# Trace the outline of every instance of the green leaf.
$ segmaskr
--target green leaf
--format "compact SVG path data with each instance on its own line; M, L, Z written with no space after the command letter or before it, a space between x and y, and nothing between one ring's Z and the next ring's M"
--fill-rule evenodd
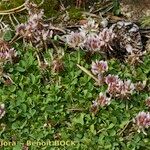
M113 129L109 131L110 136L115 136L116 135L116 131L117 130Z
M84 118L85 114L83 113L78 117L74 118L73 121L75 124L80 123L78 124L84 125Z
M20 72L24 72L25 70L25 69L19 66L17 66L16 70Z
M129 123L129 120L124 120L124 122L123 120L119 126L121 127L119 128L122 128Z
M91 133L96 134L95 127L94 129L94 125L93 123L90 127L90 129Z
M13 149L14 150L21 150L22 148L21 144L18 144L14 146Z
M21 106L24 113L25 112L27 111L27 107L26 104L22 104Z
M20 129L23 129L27 123L27 120L25 120L23 124L22 122L22 126L21 124Z
M12 129L15 130L20 128L20 121L17 121L12 124Z
M112 123L111 123L108 127L107 129L111 129L116 125Z
M34 75L32 74L30 75L31 77L32 84L35 84L36 79Z
M12 33L9 29L8 31L6 31L3 37L5 41L10 41L12 38Z
M14 92L16 90L16 86L15 85L11 85L9 88L10 92Z

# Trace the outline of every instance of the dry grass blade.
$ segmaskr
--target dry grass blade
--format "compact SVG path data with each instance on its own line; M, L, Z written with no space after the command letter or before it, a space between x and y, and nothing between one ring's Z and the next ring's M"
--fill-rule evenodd
M25 7L25 3L23 4L22 5L12 9L0 11L0 15L6 15L15 13L20 12L26 9Z
M91 74L91 72L87 70L87 69L82 66L81 66L78 64L76 65L84 72L92 78L97 82L99 82L99 81L95 76Z

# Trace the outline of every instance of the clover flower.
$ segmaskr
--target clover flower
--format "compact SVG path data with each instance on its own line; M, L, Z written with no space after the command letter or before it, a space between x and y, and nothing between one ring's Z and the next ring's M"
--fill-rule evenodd
M56 73L57 72L58 73L64 70L64 65L62 61L60 60L62 59L56 59L52 61L52 66L51 64L52 71Z
M109 73L109 75L105 77L105 83L108 85L107 92L112 95L118 95L116 94L120 93L120 87L121 81L118 76L110 75Z
M150 106L150 97L148 97L145 102L146 102L146 104L149 108Z
M121 85L120 87L121 81L117 82L115 82L111 84L108 84L107 92L115 97L118 97L120 95Z
M106 97L106 94L102 93L101 92L96 100L98 105L102 107L109 105L111 101L111 98Z
M136 91L140 91L144 90L144 89L146 86L146 81L140 82L139 80L139 82L135 84L135 87Z
M131 95L132 94L134 89L135 89L135 87L133 83L131 83L131 80L122 80L117 77L119 76L109 75L106 77L105 78L105 82L108 86L107 91L108 93L116 97L124 98L128 98L130 94Z
M52 37L53 33L51 29L50 31L50 25L45 23L44 22L43 17L44 13L42 9L38 9L37 5L29 2L28 1L26 5L29 15L29 17L26 23L24 24L20 24L16 29L17 35L20 35L25 41L30 43L37 48L41 48L45 47L46 49L46 45L48 44L48 39Z
M5 110L5 106L6 105L2 104L0 106L0 120L3 116L4 118L5 112L6 114Z
M79 28L79 33L77 34L82 34L80 33L84 32L84 42L82 42L81 41L83 50L89 51L93 53L96 52L103 53L107 55L109 57L111 57L111 55L120 59L122 59L132 64L136 64L143 61L141 61L141 59L142 55L143 57L144 52L142 52L143 46L142 47L141 36L139 31L139 27L135 24L130 22L120 21L111 25L109 28L105 26L100 32L99 29L98 24L96 24L94 20L90 19ZM74 48L75 48L79 45L81 40L77 40L81 38L74 39L76 40L71 40L70 45ZM72 36L68 36L68 37L67 44L69 40L69 38ZM75 35L75 36L79 37L76 35Z
M122 98L127 97L132 94L134 89L135 89L135 87L133 83L131 83L131 80L124 80L126 81L122 81L120 85L120 93L121 97L124 97Z
M100 50L100 46L101 44L99 38L96 34L90 34L86 39L85 43L84 44L85 50L93 52L99 51Z
M109 85L108 91L116 97L125 98L129 98L129 97L133 92L134 88L134 84L130 82L132 81L129 80L125 81L119 80L119 83L118 81L115 85L115 83L111 85Z
M120 78L116 75L113 75L109 74L109 75L105 77L105 80L106 84L109 84L107 85L111 84L118 83L119 79Z
M0 63L4 63L8 61L12 62L10 61L12 61L12 57L16 56L16 53L13 47L12 49L9 44L5 41L0 39Z
M139 129L142 129L150 127L150 114L148 111L147 113L142 111L143 112L139 112L135 118L134 117L133 122L137 125Z
M89 19L87 23L83 24L80 29L80 31L84 31L85 33L98 32L99 31L98 24L96 24L94 20L90 19Z
M93 101L93 103L90 109L90 113L91 112L95 114L97 113L99 109L99 105L98 105L97 101Z
M114 32L113 34L113 31L111 29L105 28L99 33L100 44L101 42L100 47L104 50L109 50L107 49L113 50L111 46L113 45L113 40L114 40L116 36Z
M66 42L70 47L75 48L80 48L78 47L82 48L85 40L85 33L83 32L71 32L70 34L66 36Z
M105 78L103 74L99 74L97 75L98 83L99 87L100 86L104 84L105 82Z
M101 92L98 97L95 101L94 100L90 110L92 112L95 114L98 112L99 108L99 107L103 107L108 106L111 102L111 98L106 97L106 93L103 93Z
M108 70L108 66L107 61L102 61L104 60L98 61L97 59L94 63L93 61L92 64L91 70L94 75L101 74L102 74Z
M26 30L26 25L22 23L18 26L17 25L16 32L16 33L21 35L22 36L25 34Z

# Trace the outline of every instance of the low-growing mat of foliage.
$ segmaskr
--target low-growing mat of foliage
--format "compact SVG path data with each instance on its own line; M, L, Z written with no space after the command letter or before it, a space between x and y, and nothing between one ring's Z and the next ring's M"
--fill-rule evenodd
M106 16L110 9L115 14L119 14L119 5L118 1L111 1L113 7L105 8L105 13L100 16L101 20L98 21L98 15L90 13L88 17L83 15L80 7L66 10L65 15L59 16L65 18L62 24L57 26L45 18L43 10L33 3L27 2L20 8L26 10L27 15L22 23L15 25L14 20L18 23L17 16L12 16L13 12L9 11L9 7L5 6L8 10L0 12L1 14L8 13L9 18L6 22L1 17L0 32L0 123L0 149L9 150L53 150L57 149L66 150L133 150L150 150L150 94L150 54L149 37L147 30L141 30L139 26L127 20L116 20L116 22L110 22ZM74 26L69 25L78 20L80 21ZM143 25L148 25L148 21L143 20ZM72 17L67 18L70 11ZM80 1L77 0L79 7ZM78 11L74 14L77 9Z

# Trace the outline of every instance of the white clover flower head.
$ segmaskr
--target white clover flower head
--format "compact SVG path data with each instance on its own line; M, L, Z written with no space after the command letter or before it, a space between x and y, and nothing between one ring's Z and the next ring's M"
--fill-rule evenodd
M116 75L113 75L109 74L109 75L105 77L105 80L106 84L109 84L107 85L111 84L118 83L119 79L120 78Z
M99 33L99 37L101 45L100 45L102 49L106 50L104 49L108 50L107 49L113 50L111 46L113 42L113 40L114 40L116 36L114 32L113 34L113 31L111 29L105 28Z
M6 114L5 109L5 104L1 104L0 107L0 120L3 116L4 118L5 112Z
M98 106L98 102L96 100L94 101L93 102L93 106L96 106L94 107Z
M101 92L96 100L99 106L103 107L109 105L111 102L111 98L106 97L106 93L103 93Z
M81 47L82 48L85 41L85 33L83 32L73 32L73 31L68 35L66 35L66 42L70 47L75 48Z
M84 46L87 52L88 51L95 52L100 50L100 43L101 45L99 38L96 34L90 34L87 38L84 44Z
M128 97L128 95L132 94L135 88L133 83L131 83L131 80L123 80L125 81L121 81L120 84L120 93L121 97Z
M142 129L143 128L149 128L150 126L150 114L148 111L147 113L142 111L143 112L139 112L137 115L133 120L133 121L138 127L138 128Z
M115 82L111 84L108 84L107 92L115 97L121 96L120 95L120 87L121 81L117 82Z
M16 31L17 34L23 36L25 33L26 29L26 25L22 23L21 24L17 26Z
M13 47L12 49L9 44L5 41L4 40L0 40L0 62L6 63L4 62L10 61L11 62L12 61L12 57L15 57L16 55L16 53Z
M43 17L44 13L43 9L39 9L37 5L31 2L27 1L26 0L25 6L28 11L29 17L26 23L24 24L20 24L17 28L16 30L18 35L22 36L25 41L29 43L32 43L33 46L37 48L46 48L46 46L48 43L48 39L51 38L52 38L53 33L51 29L49 28L51 25L47 23L44 22Z
M123 84L122 85L122 92L124 93L128 93L132 94L133 90L134 92L135 87L133 83L132 84L131 80L124 80Z
M93 103L90 109L91 112L95 114L98 112L99 108L99 106L96 100L94 101L93 102Z
M145 101L147 106L150 107L150 97L148 97Z
M131 80L122 80L119 78L117 77L119 76L110 75L110 74L106 77L105 78L105 83L108 85L107 92L111 94L116 97L127 98L129 98L129 95L131 95L135 89L135 87L133 83L131 83Z
M81 31L85 31L86 33L97 32L98 32L99 28L98 30L98 24L94 22L96 21L92 19L89 19L87 23L83 24L80 29Z
M94 75L102 74L107 71L108 71L108 65L107 61L103 61L103 60L100 61L96 60L95 62L92 62L91 70Z

